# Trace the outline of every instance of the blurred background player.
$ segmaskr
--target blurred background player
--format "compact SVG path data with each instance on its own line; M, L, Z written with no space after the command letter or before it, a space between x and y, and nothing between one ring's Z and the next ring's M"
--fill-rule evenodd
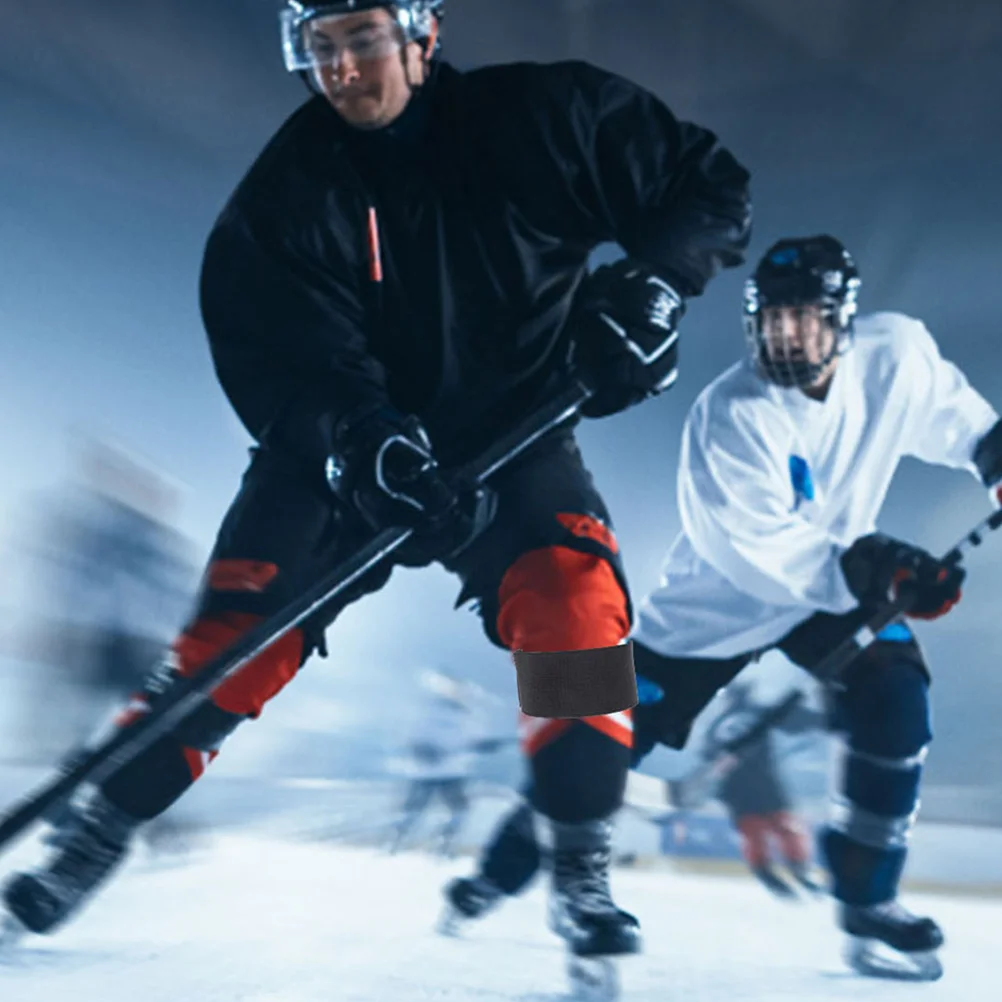
M485 717L474 687L443 671L429 669L421 673L420 682L424 697L417 706L400 769L407 778L407 786L399 818L394 827L389 851L396 852L403 846L428 808L439 797L448 812L447 819L436 836L437 851L442 855L451 856L470 807L469 783L479 755L500 747L500 742L489 737Z
M153 667L165 656L197 590L198 572L192 545L176 528L180 502L179 490L169 479L110 443L92 438L74 442L75 469L67 482L34 506L34 526L24 553L31 592L24 624L21 656L40 670L34 689L37 705L27 707L23 717L46 735L48 746L74 749L65 761L76 759L94 735L95 721L108 717L142 686ZM58 845L71 829L75 816L68 800L50 810L47 818L56 830L48 839ZM166 821L146 832L148 838L162 843L171 823Z
M702 783L694 790L683 780L666 782L667 802L652 814L650 802L642 810L656 824L673 824L685 813L712 798L720 800L731 812L732 823L742 836L743 852L753 872L771 892L783 897L795 896L796 892L770 865L770 838L775 838L785 863L802 887L812 892L821 892L810 873L811 843L802 823L795 815L768 731L762 739L744 747L728 764L728 771L720 782ZM466 921L487 915L505 898L522 893L548 861L548 854L540 843L527 794L501 818L480 853L476 875L454 879L445 888L446 906L438 931L454 936ZM703 738L699 754L707 761L713 760L732 731L742 733L771 707L753 699L753 683L739 678L722 691ZM643 675L638 675L639 704L634 713L635 722L633 768L638 769L646 756L658 743L660 719L654 710L664 697L664 690ZM794 736L822 726L826 715L800 703L775 724L774 729ZM638 645L640 661L648 661L653 655Z
M776 871L773 861L774 850L800 886L811 892L822 891L811 875L812 845L805 823L797 816L792 796L784 777L773 734L802 735L824 727L825 713L809 708L802 699L770 727L760 738L745 746L728 761L728 767L712 791L712 796L726 808L735 829L740 835L743 856L752 872L768 890L780 897L794 897L797 891ZM708 725L700 750L701 759L710 762L721 753L723 743L744 732L769 706L755 700L754 686L750 681L739 678L724 689L719 698L720 704Z
M481 488L446 475L504 440L577 377L594 390L580 416L598 419L625 411L674 385L680 325L688 305L723 269L741 264L750 234L749 174L708 129L680 120L651 92L585 62L517 63L459 71L440 57L441 0L344 0L316 5L289 1L280 16L285 65L309 84L312 94L283 124L236 188L208 237L201 270L200 304L216 374L232 406L257 444L236 498L223 519L196 609L174 646L174 676L190 676L390 525L414 531L405 546L216 687L209 702L103 781L72 846L7 882L2 899L15 923L48 934L73 915L124 859L136 829L168 808L198 780L230 734L292 681L346 605L384 588L396 563L417 568L439 562L462 581L462 602L476 601L487 638L504 650L557 653L570 678L583 661L600 661L607 675L621 674L633 610L610 514L580 454L571 418L529 447ZM609 884L610 819L622 801L633 733L629 712L570 719L534 718L524 744L533 776L533 798L554 844L553 880L574 956L608 957L640 950L639 922L615 904ZM616 243L626 257L589 273L596 249ZM154 704L166 677L151 684L146 705Z
M945 564L924 549L877 532L875 523L902 457L968 471L993 490L1002 478L1002 426L996 412L940 352L931 334L920 321L891 311L856 318L860 280L855 261L837 239L823 235L780 240L768 250L745 287L744 320L749 357L714 380L694 403L684 428L678 482L678 501L683 531L667 555L660 586L643 602L635 635L656 656L642 670L664 689L660 740L679 748L695 718L719 689L762 653L776 648L808 672L896 595L907 601L909 618L934 619L946 614L960 599L964 568ZM885 628L844 673L831 696L831 728L846 741L845 765L835 784L830 821L819 839L842 929L847 935L846 960L863 974L936 979L943 971L936 953L944 938L934 920L909 913L897 898L918 806L923 764L930 741L929 671L911 627L902 619Z

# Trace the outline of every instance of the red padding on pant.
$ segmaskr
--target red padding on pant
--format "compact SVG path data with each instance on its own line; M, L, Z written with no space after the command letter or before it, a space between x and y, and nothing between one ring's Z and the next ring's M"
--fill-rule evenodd
M207 767L218 755L218 751L205 752L187 747L182 747L182 752L191 773L192 781L197 781L205 771Z
M797 818L785 811L780 811L767 816L773 833L778 840L783 857L790 862L799 863L806 863L810 857L810 846L807 834L803 826Z
M771 825L769 816L755 815L744 815L738 821L737 827L742 837L742 852L747 863L754 868L760 867L767 863L769 858L769 843L768 838Z
M629 634L630 625L626 597L609 562L601 557L558 546L529 551L513 563L504 576L499 589L498 635L508 649L546 652L590 649L617 645ZM632 725L630 711L605 717L582 718L582 722L596 728L627 747L632 746ZM570 721L540 721L523 736L523 747L531 756L568 730Z
M616 645L626 637L630 628L626 597L610 564L604 558L558 546L529 551L513 563L502 579L498 592L499 606L496 631L509 650L548 652L590 649Z
M265 703L279 692L297 672L302 659L303 641L301 631L293 629L219 685L211 698L219 708L229 712L254 718L259 715ZM180 672L187 676L196 675L200 668L259 622L261 617L243 613L225 613L216 617L200 619L176 641L174 646Z
M561 512L556 515L557 520L566 528L575 535L596 541L605 547L614 554L618 554L618 543L612 531L603 523L591 516L582 514Z

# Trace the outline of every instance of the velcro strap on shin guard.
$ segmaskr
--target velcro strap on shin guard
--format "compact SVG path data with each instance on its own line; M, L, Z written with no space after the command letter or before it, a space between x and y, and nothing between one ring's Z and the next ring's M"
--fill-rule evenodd
M638 697L632 642L621 645L585 650L550 652L527 652L519 650L512 653L516 670L520 709L528 716L548 718L578 718L604 715L623 711L637 705Z

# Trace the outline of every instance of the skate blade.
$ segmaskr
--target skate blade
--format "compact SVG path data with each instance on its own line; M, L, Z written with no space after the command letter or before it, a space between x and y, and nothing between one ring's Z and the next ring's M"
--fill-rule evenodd
M0 964L8 963L16 956L17 949L25 938L29 935L29 931L19 920L9 913L1 913L0 918Z
M828 893L824 886L811 880L805 880L797 877L797 883L800 889L805 892L809 899L822 899L826 897Z
M567 959L567 973L571 988L572 998L577 1002L614 1002L620 997L620 986L619 973L615 962L609 957L582 957L571 954Z
M813 869L809 871L800 871L791 868L790 873L794 887L813 898L827 898L828 892L824 884Z
M772 897L778 900L789 903L799 902L801 899L796 888L790 884L778 877L773 880L764 879L760 877L759 882L769 893Z
M880 979L919 982L929 982L939 980L944 972L936 951L908 953L896 951L877 940L850 937L844 951L844 957L849 967L862 976Z
M464 928L469 921L456 910L450 906L446 906L435 925L435 930L439 935L451 938L460 938Z

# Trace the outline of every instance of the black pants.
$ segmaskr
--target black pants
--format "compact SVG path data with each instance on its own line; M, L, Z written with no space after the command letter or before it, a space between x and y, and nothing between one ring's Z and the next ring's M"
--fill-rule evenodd
M297 460L263 450L254 450L239 493L222 523L211 561L252 561L276 566L277 574L264 589L228 590L211 587L211 577L199 601L198 616L234 611L266 615L276 612L339 562L358 550L372 534L355 513L336 503L320 471L304 470ZM491 478L490 485L498 494L498 512L491 526L460 555L442 563L459 577L463 587L455 605L476 601L486 635L496 645L503 646L497 634L498 587L507 570L523 553L544 547L559 546L600 556L610 563L626 594L627 587L621 554L601 540L576 533L557 516L566 513L586 515L611 528L611 518L568 428L553 432ZM310 627L314 644L346 605L382 588L392 574L392 563L372 571L311 619Z
M193 675L209 655L227 646L251 618L272 615L362 545L371 535L356 513L336 503L320 470L305 469L291 456L262 449L254 451L239 492L222 523L193 618L178 644L180 672ZM628 629L630 609L621 557L611 532L611 519L578 450L571 429L563 428L550 433L490 479L499 499L495 522L459 556L444 562L463 582L459 601L476 600L486 635L498 645L499 588L512 566L526 555L550 549L591 556L587 573L594 577L603 568L605 588L612 588ZM244 666L213 693L214 700L110 779L104 789L111 802L140 817L153 817L176 799L200 773L225 738L244 718L253 717L289 680L311 651L323 645L324 631L348 604L382 588L392 574L392 564L375 568L304 623L302 648L274 646ZM592 765L580 790L564 780L564 753L548 746L534 764L543 811L597 816L615 809L625 781L629 750L587 726L574 727L553 746L580 746ZM554 614L580 614L582 587L562 579L556 583L578 600L564 602L562 591L553 603ZM559 575L523 582L528 612Z
M635 642L634 655L637 674L653 680L664 692L665 698L657 703L638 706L634 712L634 762L638 762L660 743L674 749L683 748L696 718L720 690L727 685L748 665L768 650L747 652L727 659L715 659L663 656ZM854 634L873 614L873 609L861 609L837 616L818 612L786 635L771 648L781 651L795 664L810 673L815 666L844 640ZM844 680L847 688L855 689L883 665L893 662L911 665L924 680L928 682L928 671L916 640L909 631L895 640L877 640L862 652L849 669Z

